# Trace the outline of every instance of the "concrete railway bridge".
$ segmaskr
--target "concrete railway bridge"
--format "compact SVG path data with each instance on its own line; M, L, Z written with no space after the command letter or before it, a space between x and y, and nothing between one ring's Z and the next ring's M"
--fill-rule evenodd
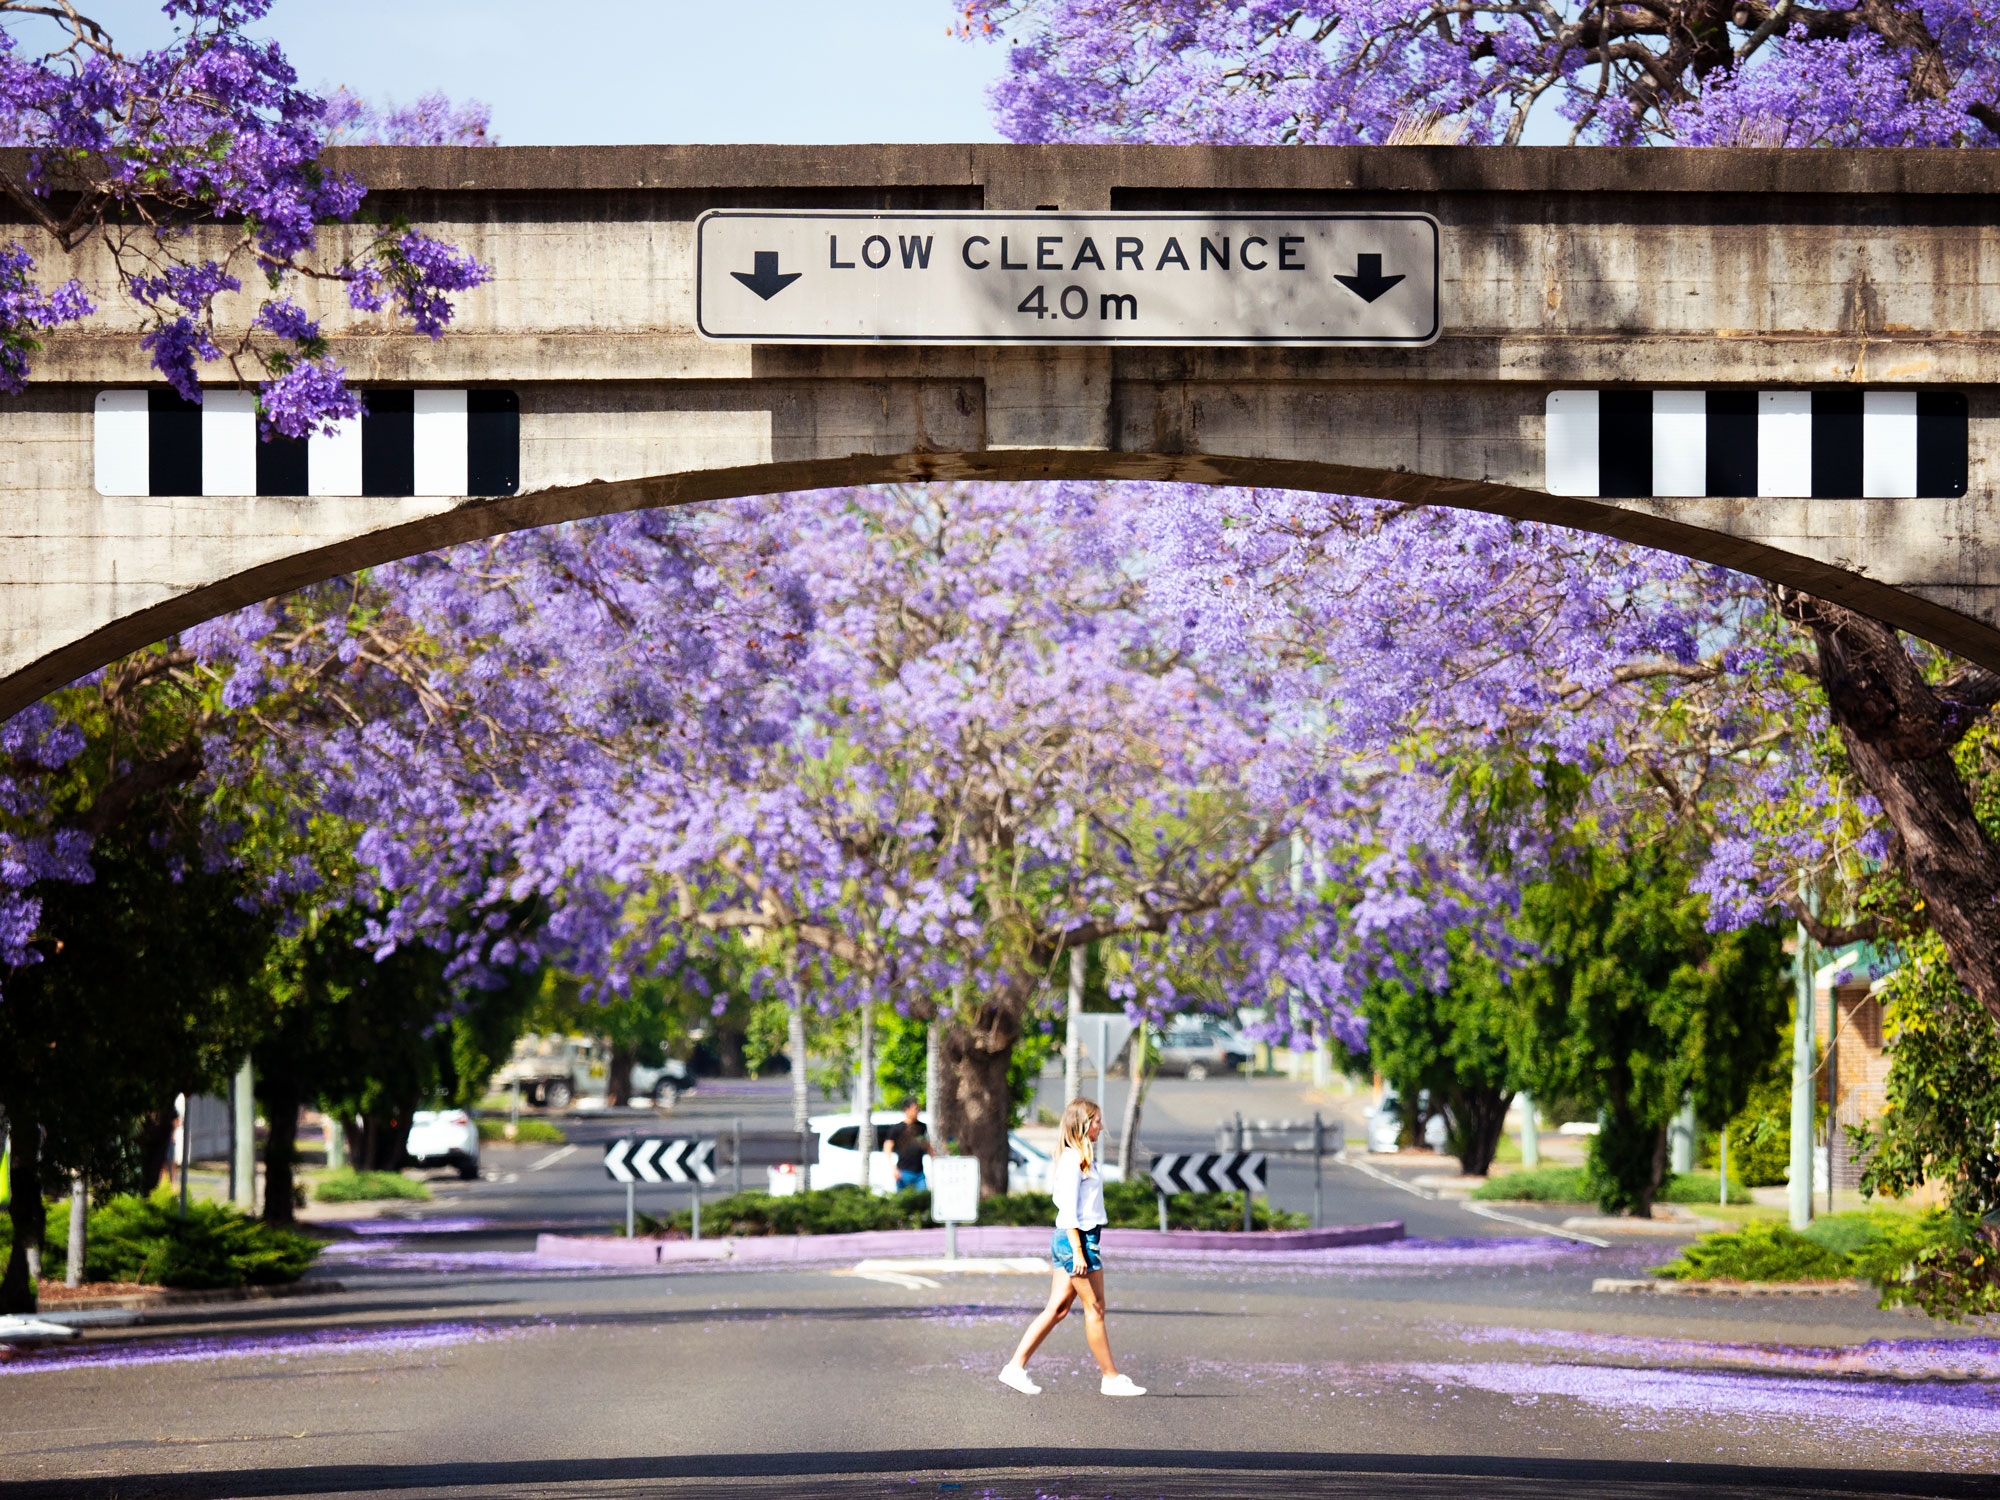
M395 212L478 255L496 279L462 298L456 329L436 343L342 308L326 311L336 356L385 412L443 413L447 433L505 428L514 469L482 484L479 467L363 453L359 442L294 465L217 438L250 430L242 410L168 415L131 332L104 324L51 339L25 395L0 399L0 714L181 627L325 577L439 546L612 511L841 484L966 479L1156 479L1295 487L1470 508L1590 530L1688 554L1817 592L2000 669L2000 383L2000 234L1989 208L2000 174L1994 152L938 146L933 147L375 148L340 152L383 214ZM710 209L1233 215L1414 211L1436 219L1439 337L1414 347L717 343L696 328L696 219ZM199 459L171 437L198 429L207 440Z

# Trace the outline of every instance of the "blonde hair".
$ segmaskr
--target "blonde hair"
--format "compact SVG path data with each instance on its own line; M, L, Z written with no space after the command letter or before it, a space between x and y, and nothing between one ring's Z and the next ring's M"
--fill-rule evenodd
M1066 1107L1060 1122L1060 1141L1062 1146L1078 1152L1085 1170L1090 1170L1093 1164L1093 1145L1087 1133L1091 1122L1101 1117L1100 1107L1087 1098L1079 1097L1070 1101Z

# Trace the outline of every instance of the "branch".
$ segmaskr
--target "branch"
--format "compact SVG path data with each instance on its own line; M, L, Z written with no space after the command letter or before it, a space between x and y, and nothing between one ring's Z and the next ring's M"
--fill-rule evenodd
M162 757L139 763L111 782L70 825L94 838L101 837L140 799L155 792L190 781L202 771L204 763L199 743L189 740Z
M1803 902L1793 900L1786 903L1787 908L1816 944L1829 948L1844 947L1854 943L1874 941L1884 929L1878 917L1866 917L1842 924L1830 923L1806 909Z

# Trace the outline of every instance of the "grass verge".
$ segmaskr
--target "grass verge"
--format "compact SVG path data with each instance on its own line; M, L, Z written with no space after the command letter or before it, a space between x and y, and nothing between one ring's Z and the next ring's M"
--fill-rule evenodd
M429 1201L431 1194L428 1185L393 1172L339 1171L320 1179L313 1191L317 1202L339 1204L374 1201L397 1200Z
M544 1119L523 1118L517 1122L514 1143L559 1145L566 1144L566 1136L560 1128ZM505 1141L505 1120L482 1118L477 1121L481 1141Z

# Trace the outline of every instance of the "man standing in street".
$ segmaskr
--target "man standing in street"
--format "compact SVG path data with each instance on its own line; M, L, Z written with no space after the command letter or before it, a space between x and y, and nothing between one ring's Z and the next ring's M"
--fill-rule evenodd
M912 1096L903 1107L903 1122L886 1137L882 1149L886 1152L894 1152L897 1159L897 1192L919 1189L924 1185L923 1166L925 1157L936 1153L925 1126L919 1119L919 1103Z

